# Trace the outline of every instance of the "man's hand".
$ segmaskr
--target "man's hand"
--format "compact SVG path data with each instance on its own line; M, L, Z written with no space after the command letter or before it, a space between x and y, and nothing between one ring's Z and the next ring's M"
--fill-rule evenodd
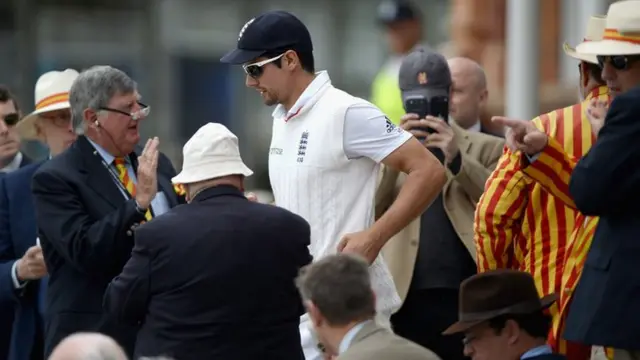
M159 153L158 149L159 141L157 137L148 140L141 155L138 159L136 194L135 198L138 205L144 209L148 209L152 200L156 196L157 190L157 168Z
M381 249L378 239L375 239L370 231L365 230L355 233L348 234L344 236L338 246L338 252L357 254L364 257L371 265L378 255Z
M428 116L423 120L428 127L436 131L436 132L428 135L425 142L425 146L429 148L438 148L445 154L445 164L450 164L456 157L459 153L459 149L453 129L443 120L439 118L431 116Z
M258 198L256 194L252 192L248 192L244 194L246 195L245 196L249 201L254 202L258 202Z
M546 134L537 129L531 121L514 119L500 116L493 116L492 121L502 126L506 127L505 136L507 146L513 151L519 150L530 156L532 156L542 151L546 146L548 142L548 138Z
M441 150L445 156L445 163L450 164L458 154L459 150L453 129L443 120L432 116L428 116L424 119L419 119L418 114L408 113L401 117L400 126L405 130L411 133L416 137L426 139L422 143L428 148L437 148ZM428 128L435 130L435 133L430 133L424 130Z
M593 98L590 103L586 110L586 115L591 126L593 134L597 137L601 128L603 127L605 118L610 104L609 101Z
M41 247L36 245L29 248L23 256L22 258L17 261L16 270L18 280L23 281L39 279L47 275L47 269L44 260Z

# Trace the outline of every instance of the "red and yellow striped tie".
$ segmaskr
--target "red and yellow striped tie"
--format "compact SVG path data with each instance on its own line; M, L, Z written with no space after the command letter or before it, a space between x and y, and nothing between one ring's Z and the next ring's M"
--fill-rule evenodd
M113 162L118 172L119 179L124 186L132 197L135 198L136 194L136 187L134 182L129 176L128 171L126 167L126 161L124 157L115 158ZM149 208L145 214L146 221L151 220L152 216Z

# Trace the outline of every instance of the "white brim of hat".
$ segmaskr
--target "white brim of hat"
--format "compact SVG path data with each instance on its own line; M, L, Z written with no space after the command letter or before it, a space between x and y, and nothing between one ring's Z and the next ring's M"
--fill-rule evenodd
M246 177L253 175L253 171L246 166L242 161L228 161L224 162L211 162L207 164L202 163L185 166L179 174L172 178L172 184L189 184L212 179L232 175L242 175Z
M35 122L39 115L48 112L70 108L69 102L62 102L50 105L37 110L24 117L16 124L16 128L21 138L29 140L38 140L37 133L35 126Z
M615 40L602 40L600 41L594 41L582 43L576 47L576 51L583 54L604 55L602 56L611 55L635 55L640 54L640 44L636 44L628 42Z
M566 55L567 55L578 60L583 61L594 64L598 64L597 56L592 54L586 54L577 52L575 48L571 47L566 41L563 45L563 49Z

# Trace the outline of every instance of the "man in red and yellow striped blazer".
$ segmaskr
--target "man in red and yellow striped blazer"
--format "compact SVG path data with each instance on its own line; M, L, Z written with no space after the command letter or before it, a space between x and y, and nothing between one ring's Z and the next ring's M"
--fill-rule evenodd
M560 339L564 315L561 310L565 309L569 294L564 294L564 288L574 288L576 281L567 273L579 273L582 264L573 252L580 251L573 243L574 233L583 228L584 219L577 218L578 212L566 203L566 197L545 187L523 171L528 163L522 152L506 149L496 169L487 182L476 211L475 226L475 235L479 271L500 268L515 268L532 274L541 295L559 293L561 301L550 309L554 323L549 339L555 350L565 355L571 360L585 360L590 358L591 347L575 344L570 344ZM563 154L579 158L589 150L594 139L591 126L584 112L592 99L609 100L608 90L601 79L597 59L577 54L574 49L565 44L567 54L580 60L581 85L584 102L545 114L527 123L542 131L561 149ZM593 17L589 23L589 28L594 36L602 37L604 21L602 17Z

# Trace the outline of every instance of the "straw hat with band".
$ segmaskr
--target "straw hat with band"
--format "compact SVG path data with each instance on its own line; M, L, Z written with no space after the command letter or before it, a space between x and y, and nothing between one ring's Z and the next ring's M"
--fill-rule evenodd
M533 278L530 274L516 270L500 269L477 274L463 281L460 288L459 305L459 321L452 325L442 333L446 335L464 332L477 325L503 315L511 315L528 314L548 308L557 300L557 294L551 294L540 298L537 291Z
M37 133L35 127L35 121L40 114L52 111L70 108L69 99L69 92L73 83L79 74L76 70L71 69L67 69L63 71L50 71L40 76L35 86L35 110L31 113L20 120L16 126L18 131L22 138L34 140L37 139Z
M606 22L606 16L592 16L589 20L587 25L585 38L583 39L583 43L594 41L598 41L602 39L605 28ZM565 42L563 45L563 49L565 54L578 60L588 62L594 64L599 64L596 56L592 54L586 54L576 51L576 49Z
M636 0L620 1L610 5L607 15L605 29L601 40L582 43L576 47L576 51L581 53L604 56L611 55L640 55L640 1Z

